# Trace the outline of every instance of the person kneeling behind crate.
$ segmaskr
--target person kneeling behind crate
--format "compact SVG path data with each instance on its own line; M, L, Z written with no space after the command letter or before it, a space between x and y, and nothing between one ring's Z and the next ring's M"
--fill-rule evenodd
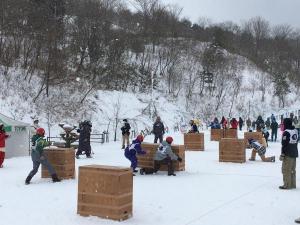
M266 150L265 146L263 146L258 142L255 140L251 138L249 140L248 138L249 145L253 148L251 156L250 161L255 161L256 155L257 152L260 157L261 157L262 161L267 162L275 162L275 156L269 157L265 157Z
M142 150L141 145L144 139L143 135L138 135L136 139L136 140L133 141L131 145L126 147L124 152L124 156L131 162L131 166L133 173L139 172L136 169L136 168L138 164L138 160L136 154L140 154L142 155L146 154L146 151ZM133 174L134 176L136 175L134 174Z
M171 148L171 143L173 142L173 138L171 137L167 137L165 142L164 140L161 144L160 144L154 157L154 168L142 168L141 167L140 172L141 175L148 174L158 173L157 172L160 168L161 165L164 164L168 165L168 176L176 176L176 174L174 172L173 161L177 161L182 162L182 160L180 157L173 153L172 149Z

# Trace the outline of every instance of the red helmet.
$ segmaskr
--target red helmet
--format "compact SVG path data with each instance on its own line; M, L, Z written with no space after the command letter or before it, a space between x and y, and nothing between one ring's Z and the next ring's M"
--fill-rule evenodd
M143 135L138 135L136 139L140 142L143 142L144 138Z
M46 131L42 128L38 128L36 131L36 134L42 136L44 136L45 132Z
M166 138L166 142L170 144L173 142L173 138L169 136L169 137Z

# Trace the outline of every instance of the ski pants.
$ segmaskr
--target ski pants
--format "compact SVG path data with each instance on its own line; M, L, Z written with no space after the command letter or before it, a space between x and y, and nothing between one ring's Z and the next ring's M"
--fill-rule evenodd
M38 171L40 164L41 164L47 168L51 176L56 173L54 169L50 163L48 161L46 157L42 154L40 156L40 153L35 151L32 151L31 156L33 164L33 168L29 174L30 177L33 177Z
M274 140L276 143L277 137L277 128L276 130L272 130L271 135L271 139L272 143Z
M124 154L127 159L131 162L131 166L132 170L135 170L138 164L138 160L136 156L137 155L130 154L130 152L125 150L125 154Z
M154 143L158 143L157 142L159 138L159 142L162 143L163 139L163 135L155 135L154 142Z
M296 188L296 158L292 158L292 157L285 156L282 162L282 166L283 182L285 187L290 188Z

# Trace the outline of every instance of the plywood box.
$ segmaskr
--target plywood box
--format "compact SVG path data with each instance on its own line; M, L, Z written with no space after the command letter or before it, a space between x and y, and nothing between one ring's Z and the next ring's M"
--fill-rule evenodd
M224 138L238 138L238 133L237 129L224 129Z
M138 159L138 167L143 168L154 168L154 156L156 152L159 145L160 144L142 143L142 149L146 151L147 153L144 155L137 155ZM171 145L171 147L174 153L178 155L178 156L182 158L182 162L175 161L173 164L174 166L174 171L184 171L185 169L185 150L184 145ZM160 169L162 171L167 171L167 167L166 165L162 165Z
M241 163L245 163L246 161L246 156L244 140L243 139L223 138L219 143L219 161L222 162L228 162Z
M185 134L184 135L184 142L185 150L190 151L204 151L204 133L187 133Z
M247 148L250 148L248 141L248 139L252 138L252 139L256 140L261 144L267 144L263 142L263 138L264 140L262 133L263 132L244 132L244 141Z
M88 166L83 166L79 167L78 196L78 200L77 213L83 216L96 216L109 219L121 221L129 218L132 216L133 188L133 179L132 170L129 168L94 165L90 165Z
M224 130L222 129L211 129L211 141L220 141L224 136Z
M44 149L44 153L48 160L55 170L57 174L60 179L74 179L75 177L75 150L72 148L53 148L49 147L51 148ZM42 178L50 178L51 176L48 171L43 165L42 167Z

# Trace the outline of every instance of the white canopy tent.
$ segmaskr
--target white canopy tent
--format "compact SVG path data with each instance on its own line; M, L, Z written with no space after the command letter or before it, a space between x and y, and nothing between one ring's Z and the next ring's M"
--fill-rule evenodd
M6 131L9 136L10 134L10 136L6 141L6 158L16 157L21 156L27 156L29 153L30 146L29 133L29 129L30 125L26 123L18 121L15 120L4 115L0 113L0 123L3 123Z

